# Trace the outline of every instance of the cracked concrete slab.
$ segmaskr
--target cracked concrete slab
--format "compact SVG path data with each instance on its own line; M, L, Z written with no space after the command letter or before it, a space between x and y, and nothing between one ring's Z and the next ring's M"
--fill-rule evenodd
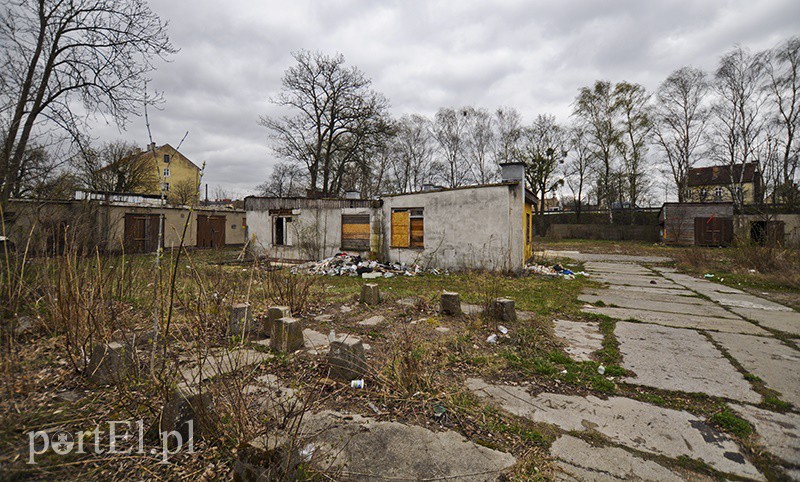
M600 314L620 320L634 319L642 322L674 327L718 331L724 332L769 335L767 331L753 324L742 319L720 318L674 313L668 313L649 311L645 309L639 309L585 306L582 310L583 312Z
M750 308L730 307L731 311L743 317L756 322L760 325L767 328L777 330L795 336L800 336L800 313L793 311L770 311L759 309Z
M740 319L738 316L712 303L706 301L701 304L689 304L672 301L660 301L644 297L636 299L622 296L617 296L611 293L602 293L598 296L588 295L579 295L578 300L590 303L594 303L601 301L607 305L614 305L621 308L645 309L652 311L707 316L722 318Z
M682 286L660 277L638 276L614 274L604 275L592 274L592 280L607 283L613 285L629 286L646 287L660 289L682 289Z
M604 253L600 254L590 253L582 253L578 251L546 250L534 253L549 259L562 258L567 258L584 262L611 262L644 263L666 263L673 260L670 258L659 256L642 256Z
M501 473L516 463L515 458L510 454L478 445L466 439L460 434L451 430L435 432L419 426L407 425L398 422L380 421L357 415L346 415L329 411L307 415L303 422L303 432L309 441L317 446L311 462L325 469L329 467L337 471L342 480L364 481L385 479L400 480L454 480L474 482L492 481L497 480Z
M672 303L700 305L708 305L709 301L693 295L693 293L686 291L681 295L677 295L666 293L638 292L634 291L614 289L611 287L601 289L585 288L581 295L601 297L606 296L610 296L639 301L643 303L654 301Z
M194 385L203 381L219 376L231 373L241 368L258 364L269 360L273 358L273 354L247 349L236 349L229 351L224 351L208 356L200 366L193 360L183 366L179 370L182 382L190 385Z
M744 293L743 291L733 288L708 280L681 273L665 272L661 272L662 276L681 285L693 290L705 294L706 292L711 293L740 294Z
M654 275L654 272L637 264L625 263L586 262L584 265L586 271L602 273L620 273L631 274Z
M568 481L601 482L611 480L617 480L624 481L633 480L659 482L682 482L684 479L674 472L655 462L644 459L618 447L595 447L576 437L568 435L562 435L551 445L551 454L559 459L557 463L564 473L556 474L556 480Z
M696 331L649 324L622 322L617 322L615 331L623 357L622 366L636 373L636 377L624 378L626 383L682 392L699 393L753 403L761 403L761 396L753 390L749 383L708 339Z
M800 465L800 415L793 413L777 413L747 405L732 405L732 408L753 425L760 438L761 443L774 455L792 464Z
M800 352L784 344L779 340L774 338L760 337L728 333L711 333L712 338L725 348L747 371L760 377L768 387L781 393L781 398L800 408Z
M590 354L602 348L603 335L600 331L598 323L569 321L556 319L554 322L554 329L556 336L562 339L566 342L565 350L573 360L580 361L591 361Z
M732 439L708 426L701 420L688 412L659 407L622 397L611 397L605 400L592 396L585 397L547 393L531 396L525 387L486 384L482 379L467 379L467 386L474 392L496 403L510 413L538 422L553 424L566 431L595 431L607 437L612 441L636 450L677 458L683 456L702 461L719 471L760 480L765 480L761 474L744 456Z
M611 284L604 288L608 290L616 292L643 293L665 295L686 296L695 294L693 292L682 287L672 288L668 288L664 287L660 288L639 286L615 285Z

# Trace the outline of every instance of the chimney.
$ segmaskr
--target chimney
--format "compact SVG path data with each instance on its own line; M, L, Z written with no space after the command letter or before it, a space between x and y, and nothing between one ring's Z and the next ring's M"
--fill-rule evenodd
M155 142L151 142L146 148L148 152L152 152L154 151L156 147Z
M352 200L356 200L361 198L360 191L354 190L350 190L345 192L344 198L347 199Z
M521 162L511 162L509 163L501 163L501 178L502 182L521 182L524 180L525 172L525 164Z

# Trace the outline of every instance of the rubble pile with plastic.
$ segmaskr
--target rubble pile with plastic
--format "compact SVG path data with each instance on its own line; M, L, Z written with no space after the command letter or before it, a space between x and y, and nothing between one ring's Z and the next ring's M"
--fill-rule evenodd
M444 274L450 274L445 270L430 268L425 269L417 265L407 265L403 263L381 263L376 261L364 259L360 256L356 256L340 253L332 257L317 261L311 261L292 267L292 273L300 273L333 276L360 276L364 278L390 278L396 276L415 276L425 274L439 275Z
M589 276L585 271L574 272L569 269L564 268L558 264L552 266L548 266L539 264L534 264L525 266L525 271L529 274L556 277L560 276L566 279L573 279L577 276Z

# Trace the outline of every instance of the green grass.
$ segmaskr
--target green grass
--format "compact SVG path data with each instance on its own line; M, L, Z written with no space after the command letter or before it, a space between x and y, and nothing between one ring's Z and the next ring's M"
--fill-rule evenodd
M727 408L726 408L721 411L714 414L710 417L709 421L730 433L735 435L740 438L745 438L753 433L753 428L748 422L738 416Z

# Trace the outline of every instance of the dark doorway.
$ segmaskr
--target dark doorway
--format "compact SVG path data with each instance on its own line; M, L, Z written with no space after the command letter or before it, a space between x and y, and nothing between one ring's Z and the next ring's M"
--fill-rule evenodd
M784 222L780 221L752 221L750 225L750 238L753 243L762 246L773 246L782 245L784 238Z
M274 240L274 246L282 246L286 244L286 235L285 237L286 229L286 217L275 217Z

